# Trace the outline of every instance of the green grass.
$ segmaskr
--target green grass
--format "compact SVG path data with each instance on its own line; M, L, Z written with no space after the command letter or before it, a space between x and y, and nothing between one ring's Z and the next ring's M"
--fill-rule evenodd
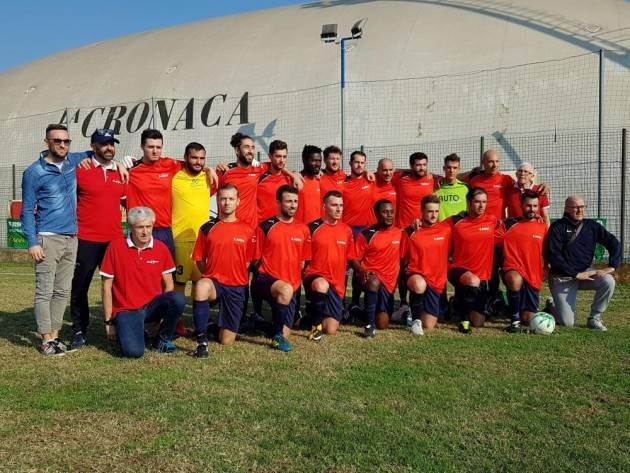
M191 340L177 340L180 352L172 356L149 353L141 360L122 360L104 339L97 284L92 288L93 322L89 347L61 358L43 359L34 348L33 275L30 266L2 264L0 278L0 471L326 471L353 472L376 471L460 471L465 472L630 471L630 323L627 316L630 286L619 286L605 319L610 331L601 334L584 328L585 297L580 297L580 327L559 330L550 337L502 334L503 323L495 323L471 336L460 335L449 324L422 338L414 338L400 326L379 333L375 340L363 340L357 327L344 327L337 337L327 337L319 344L307 341L303 332L294 333L295 352L284 354L270 350L264 338L244 337L232 349L211 345L209 360L195 360L185 354L195 347Z

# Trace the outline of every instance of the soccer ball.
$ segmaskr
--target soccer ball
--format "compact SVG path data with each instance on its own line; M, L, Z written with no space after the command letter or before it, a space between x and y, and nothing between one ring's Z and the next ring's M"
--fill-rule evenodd
M553 316L545 312L537 312L530 321L530 329L533 333L538 334L548 335L552 334L555 328L555 320Z

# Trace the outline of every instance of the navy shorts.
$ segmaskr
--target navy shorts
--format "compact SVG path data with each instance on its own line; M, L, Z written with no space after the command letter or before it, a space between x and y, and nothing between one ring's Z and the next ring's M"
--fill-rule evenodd
M271 293L271 287L278 279L268 274L260 272L255 275L254 280L254 289L257 295L260 299L268 302L274 312L275 302ZM288 327L292 327L297 303L297 291L295 291L289 305L290 313L290 320L286 320L284 324Z
M438 317L444 314L447 309L448 301L445 296L446 292L446 287L441 294L427 284L423 299L423 304L422 311L435 316ZM419 273L410 272L406 274L405 281L405 286L411 276L416 275L422 276L424 280L424 277Z
M480 313L485 313L488 297L488 281L482 280L478 289L479 289L475 296L475 300L470 302L471 306L466 308L466 310L474 310ZM456 299L459 299L462 292L467 287L458 282L463 274L469 271L468 269L460 267L453 267L448 270L448 280L455 288L455 295Z
M173 259L175 260L175 245L173 237L172 230L170 227L165 228L165 227L160 228L154 227L152 231L152 236L156 239L162 242L166 245L170 252Z
M538 312L539 303L540 299L540 291L533 288L523 277L523 285L520 291L520 311ZM502 278L507 271L502 271Z
M385 287L381 284L377 293L376 314L384 312L391 316L393 312L394 304L394 294L389 292Z
M327 294L324 311L324 317L331 317L338 321L341 321L344 308L342 299L329 281L329 288ZM321 276L315 274L304 277L303 284L307 300L310 300L312 292L311 286L313 281Z
M219 303L218 322L218 327L237 333L239 328L242 316L244 312L246 300L246 286L232 286L224 285L214 279L212 279L217 295L217 302Z

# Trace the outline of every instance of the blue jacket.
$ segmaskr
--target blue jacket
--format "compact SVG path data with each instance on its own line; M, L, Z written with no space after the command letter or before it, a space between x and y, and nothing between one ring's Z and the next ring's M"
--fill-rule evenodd
M77 223L76 208L77 204L76 189L77 185L76 176L76 168L78 163L87 156L87 153L69 153L63 162L61 171L57 166L46 161L47 151L40 153L40 158L25 170L22 177L22 209L20 218L29 248L38 244L37 234L41 232L47 232L73 235L77 233Z
M565 215L562 219L556 221L550 226L545 247L545 257L550 264L552 274L574 277L580 272L586 271L590 266L594 257L596 244L601 244L609 251L609 266L615 268L619 267L621 260L621 246L617 238L596 221L591 219L583 219L583 227L575 240L570 244L568 243L577 230L578 222L574 222Z

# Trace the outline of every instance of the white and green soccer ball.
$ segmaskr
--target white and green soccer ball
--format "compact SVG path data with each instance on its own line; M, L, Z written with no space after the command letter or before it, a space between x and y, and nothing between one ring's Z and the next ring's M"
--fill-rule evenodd
M534 314L531 320L529 325L532 332L536 334L549 335L553 333L555 329L555 320L553 316L545 312L540 311Z

